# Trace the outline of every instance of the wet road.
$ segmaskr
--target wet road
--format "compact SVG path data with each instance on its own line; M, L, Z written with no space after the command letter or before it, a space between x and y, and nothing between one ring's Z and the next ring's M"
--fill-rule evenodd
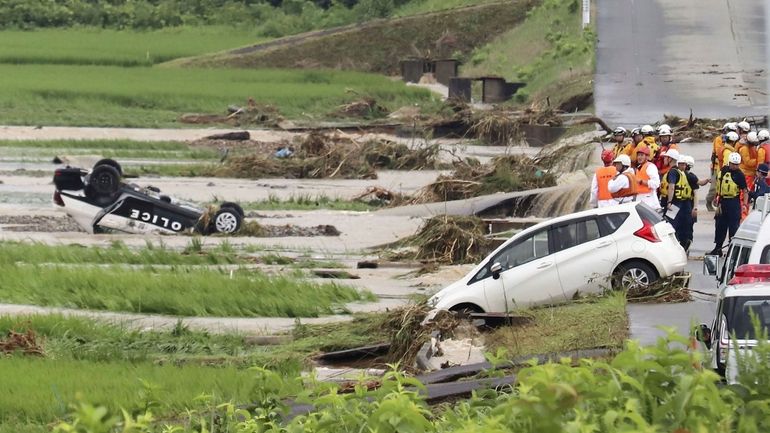
M663 114L675 114L685 118L691 108L695 116L719 118L766 114L768 110L766 4L761 0L597 0L597 61L595 81L596 113L610 124L638 125L662 119Z

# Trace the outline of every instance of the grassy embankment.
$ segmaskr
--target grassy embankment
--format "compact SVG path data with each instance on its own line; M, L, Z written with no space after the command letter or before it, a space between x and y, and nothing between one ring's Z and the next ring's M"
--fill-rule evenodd
M595 57L595 34L592 27L582 30L580 2L576 0L545 0L543 4L529 12L523 22L498 36L488 44L477 48L461 68L461 74L469 76L482 75L499 75L510 81L522 81L528 84L516 94L516 101L520 103L536 102L544 106L547 97L552 107L560 107L569 111L588 108L592 105L592 86Z
M13 394L0 394L0 424L18 428L10 431L33 431L61 416L78 394L112 408L122 407L130 411L143 408L150 401L159 403L153 412L166 416L182 412L182 408L199 408L205 403L196 396L208 394L210 402L231 401L238 404L253 402L257 374L240 369L251 365L266 366L293 377L305 364L308 356L319 351L337 350L388 341L382 325L383 315L358 315L352 322L314 326L299 325L284 344L266 346L253 345L242 335L214 335L178 327L170 331L136 331L119 324L107 325L90 320L57 316L9 318L0 318L0 332L34 330L43 343L44 359L0 358L0 366L12 379L2 381L13 386ZM584 303L531 310L534 322L524 328L502 329L486 337L491 352L505 346L509 357L521 355L598 347L620 348L628 332L624 298L619 295Z
M98 155L104 158L124 159L122 158L157 160L208 160L212 162L219 161L221 155L217 150L210 148L196 147L184 142L168 142L116 140L2 140L0 144L3 154L7 158L17 158L23 160L38 160L49 162L54 155L61 156L65 155L69 156Z
M195 265L237 261L232 257L213 253L207 257L150 251L134 253L121 248L87 252L73 246L71 252L66 252L66 247L51 247L40 245L5 244L0 263L0 302L127 312L167 314L185 316L307 317L344 312L346 303L373 299L372 294L336 284L319 284L308 281L300 271L284 276L272 276L252 268L240 267L236 270L228 270L217 267L203 267Z

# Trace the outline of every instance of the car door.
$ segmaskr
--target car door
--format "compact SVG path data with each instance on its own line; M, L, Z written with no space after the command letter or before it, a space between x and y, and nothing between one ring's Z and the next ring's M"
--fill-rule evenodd
M492 257L485 266L484 292L491 312L504 312L508 310L564 300L555 263L553 258L550 254L549 235L548 229L544 228L512 243ZM498 279L493 278L489 270L494 263L500 263L502 270Z
M610 236L602 235L597 217L590 216L553 226L551 230L551 242L553 253L564 297L569 300L579 294L592 293L599 293L608 287L608 278L615 266L618 254L616 241Z

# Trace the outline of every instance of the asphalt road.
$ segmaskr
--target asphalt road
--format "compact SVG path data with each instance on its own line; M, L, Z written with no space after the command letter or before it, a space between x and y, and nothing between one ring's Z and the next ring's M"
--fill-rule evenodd
M685 117L693 110L695 116L719 118L766 114L768 110L766 5L763 0L597 0L596 26L598 35L595 86L596 113L610 124L632 126L661 120L664 113Z

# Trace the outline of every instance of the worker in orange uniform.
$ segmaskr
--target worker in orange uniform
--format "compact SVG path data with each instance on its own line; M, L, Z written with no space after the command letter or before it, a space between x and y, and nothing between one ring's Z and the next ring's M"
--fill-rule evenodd
M661 175L661 179L663 179L665 174L670 168L664 161L663 155L670 149L674 149L678 151L678 147L672 140L673 134L671 130L667 125L663 125L659 130L658 135L658 151L652 162L658 167L658 169Z
M765 150L765 159L764 163L766 164L770 163L770 133L767 129L763 129L758 132L757 136L759 140L759 145L757 146Z
M757 132L751 130L746 137L746 145L739 150L739 154L741 155L741 161L740 168L746 179L747 187L749 190L753 190L753 185L756 172L758 165L765 161L765 149L758 147L759 141Z
M718 160L720 167L728 166L728 158L731 153L738 153L736 147L740 138L737 132L731 131L725 134L725 140L723 144L722 150L722 154Z
M637 182L631 165L631 161L629 155L621 154L613 160L613 164L617 172L613 178L608 183L608 188L615 202L619 204L635 201L637 197Z
M648 160L650 152L648 147L642 144L637 147L636 151L637 159L635 169L635 174L638 185L637 187L638 199L654 209L660 209L660 203L658 197L657 190L660 186L660 179L657 167Z
M623 127L618 127L613 131L612 140L614 144L612 151L615 158L623 152L627 145L626 140L627 130Z
M630 133L631 140L626 147L623 152L625 154L629 156L632 162L636 161L636 150L638 146L643 142L644 136L641 132L641 128L637 127L632 129Z
M614 177L617 172L616 168L612 164L614 157L613 151L609 149L604 149L601 154L601 158L603 163L602 167L597 168L593 177L591 187L590 203L595 206L600 208L616 204L608 188L609 181Z
M640 128L643 138L642 142L647 145L650 150L651 156L654 159L658 155L659 151L659 145L656 141L655 136L655 129L650 125L645 125Z
M723 125L721 133L714 138L712 144L712 150L710 171L711 177L710 187L706 197L706 206L709 211L714 211L713 201L716 195L716 186L718 175L721 170L722 164L721 160L723 155L723 147L726 139L725 136L729 131L737 131L737 124L733 122L728 122Z
M751 130L751 126L746 120L737 123L739 138L738 144L736 146L736 150L741 149L739 148L748 144L747 136Z

